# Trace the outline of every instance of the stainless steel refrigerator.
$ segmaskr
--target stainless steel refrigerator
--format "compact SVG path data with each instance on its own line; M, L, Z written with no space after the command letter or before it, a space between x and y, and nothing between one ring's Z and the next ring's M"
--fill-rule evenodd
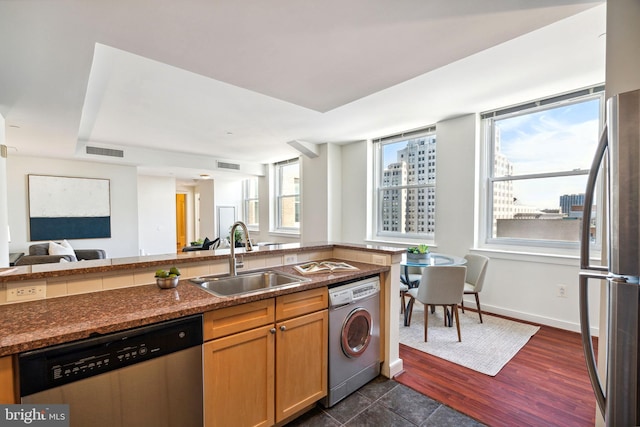
M607 426L640 426L639 391L640 355L639 351L640 333L640 184L640 89L615 95L607 100L607 124L601 137L589 177L585 196L581 243L581 270L579 278L581 331L587 366L598 404ZM590 260L590 243L591 213L599 169L606 172L605 180L607 213L606 265L591 265ZM605 281L607 308L606 322L600 322L601 328L606 323L606 339L599 339L598 346L605 346L606 360L599 360L598 365L605 368L605 375L599 376L595 361L589 322L588 291L590 280Z

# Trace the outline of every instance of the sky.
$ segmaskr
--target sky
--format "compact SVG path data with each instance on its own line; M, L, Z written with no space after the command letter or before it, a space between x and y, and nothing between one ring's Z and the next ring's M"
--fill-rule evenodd
M596 98L585 102L571 104L526 115L496 120L496 127L500 129L500 150L513 165L513 175L522 175L563 171L586 170L590 168L599 137L600 99ZM579 194L585 191L586 175L575 177L514 181L514 192L520 204L545 209L557 208L559 204L559 197L564 194Z
M523 175L576 170L589 171L600 135L600 97L589 100L538 111L534 113L504 118L495 121L496 126L500 131L500 150L513 166L513 175ZM541 178L533 180L513 180L514 195L520 204L541 209L558 209L560 196L566 194L580 194L585 192L587 174L577 176L556 178ZM397 151L406 147L406 141L384 145L383 152L384 168L397 161Z

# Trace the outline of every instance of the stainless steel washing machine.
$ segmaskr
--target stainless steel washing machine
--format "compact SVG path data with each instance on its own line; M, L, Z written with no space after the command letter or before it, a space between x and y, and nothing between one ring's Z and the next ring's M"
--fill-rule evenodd
M379 375L380 369L380 288L379 277L375 276L329 289L329 336L328 395L321 403L326 407L331 407Z

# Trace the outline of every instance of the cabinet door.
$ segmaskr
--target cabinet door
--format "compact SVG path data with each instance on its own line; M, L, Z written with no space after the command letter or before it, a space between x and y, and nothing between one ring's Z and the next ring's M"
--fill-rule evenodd
M204 343L204 410L206 427L219 426L223 427L236 426L270 426L274 424L274 349L275 337L272 324L248 331Z
M0 404L11 404L18 403L15 398L14 379L14 375L12 361L12 356L6 356L4 357L0 357Z
M327 395L328 325L328 309L309 314L277 323L276 358L276 422L284 420L317 401Z

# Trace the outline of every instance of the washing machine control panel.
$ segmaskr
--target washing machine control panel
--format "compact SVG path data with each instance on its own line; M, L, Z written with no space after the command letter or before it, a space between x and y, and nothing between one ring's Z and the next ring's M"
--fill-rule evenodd
M356 288L352 290L354 300L362 299L375 294L379 292L379 282L376 281Z
M380 292L380 287L379 281L377 278L376 280L372 280L354 283L334 288L329 290L330 305L335 307L341 305L348 304L373 295Z

